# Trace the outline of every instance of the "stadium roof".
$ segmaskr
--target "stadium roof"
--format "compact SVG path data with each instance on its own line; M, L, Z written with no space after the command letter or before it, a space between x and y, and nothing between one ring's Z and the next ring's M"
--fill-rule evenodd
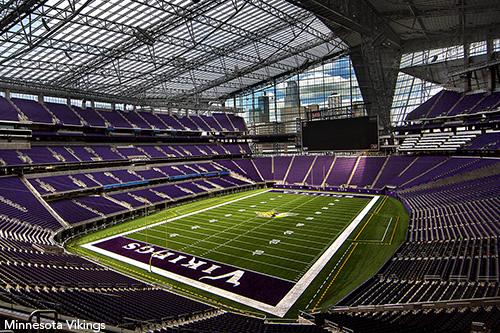
M359 45L368 40L370 43L381 44L397 48L402 48L404 52L409 52L463 44L464 43L498 38L500 34L500 2L496 0L360 0L356 1L338 0L287 0L314 13L351 47Z
M346 45L323 23L311 13L282 0L200 0L155 1L143 0L4 0L0 5L0 88L58 96L122 103L171 106L202 105L263 81L295 71L303 65L321 61L346 49Z
M349 53L352 57L365 102L373 107L376 114L389 114L393 94L387 92L395 83L401 53L443 47L500 37L500 1L493 0L286 0L0 0L0 88L23 92L81 99L152 106L172 106L180 108L206 108L210 101L223 100L237 93L298 71L327 59Z

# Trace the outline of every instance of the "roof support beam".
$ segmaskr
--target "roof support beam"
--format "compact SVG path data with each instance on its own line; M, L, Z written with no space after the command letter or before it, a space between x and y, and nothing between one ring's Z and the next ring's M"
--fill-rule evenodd
M313 47L318 46L324 44L324 40L313 40L309 42L303 44L298 48L296 53L291 54L285 51L279 52L259 63L254 64L245 68L241 69L237 72L231 73L214 80L209 84L199 87L198 86L198 91L208 90L222 84L238 78L247 74L266 67L268 64L277 62L284 59L288 58L291 56L296 56L301 55L300 49L307 50ZM183 96L187 96L194 93L193 91L188 91L183 94ZM182 98L180 95L173 98Z
M386 42L396 49L400 48L402 43L401 39L388 25L383 16L378 13L373 5L367 0L353 2L348 0L287 0L287 1L312 12L330 27L341 27L351 32L355 32L366 38L374 39L383 34Z
M20 23L24 18L28 16L45 3L48 0L33 0L19 1L11 0L1 6L0 11L0 35L3 34L9 30L15 25Z

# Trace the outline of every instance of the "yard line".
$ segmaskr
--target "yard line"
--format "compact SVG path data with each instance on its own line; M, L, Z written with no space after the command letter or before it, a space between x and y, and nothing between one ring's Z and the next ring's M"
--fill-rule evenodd
M310 257L315 257L315 255L307 254L306 253L287 250L280 250L280 252L284 252L293 254L297 254ZM268 249L276 250L276 248L268 245L260 245L261 248ZM148 237L157 238L155 239L165 240L165 237L155 236L148 233ZM194 240L198 240L198 238L194 238L183 235L179 235L180 237ZM187 244L177 241L173 240L169 240L169 242L173 242L181 245L185 245ZM206 243L217 245L221 243L210 241L206 241ZM230 246L226 247L242 250L246 250L238 247ZM295 244L281 242L285 245L295 246ZM138 231L138 235L146 236L146 234ZM261 238L246 236L258 240L263 240ZM240 242L247 244L252 244L252 243L241 241ZM204 250L208 250L206 248L196 247ZM282 259L293 260L282 257ZM248 250L251 253L253 253L253 250ZM309 248L305 246L301 247ZM155 231L158 232L160 231ZM161 244L156 244L159 245Z
M264 265L276 268L287 270L293 272L299 273L300 271L298 270L268 263L249 258L244 259L247 261L258 263L260 265ZM225 252L217 251L214 250L213 253L215 253L219 255L225 255L227 256L236 258L241 259L241 256L238 256L230 254ZM287 261L293 261L292 259L275 256L267 255L270 257L274 257ZM242 267L234 266L232 263L231 266L238 268L242 268L246 270L250 270L250 269ZM206 249L196 246L192 246L201 250L206 250ZM297 261L295 261L304 265L308 263ZM252 251L243 249L243 251L247 251L251 253L254 251ZM260 274L264 274L266 273L257 272ZM198 255L192 255L198 257L200 256ZM154 238L159 238L160 240L159 236ZM220 262L222 261L218 260L216 261ZM213 260L211 261L215 261L217 260Z
M200 224L201 229L215 232L223 228L215 228L223 222L219 221L215 224L199 223ZM325 236L325 237L314 234L314 238L319 238L329 240L337 235L341 228L331 228L331 227L327 229L336 232L330 236ZM198 231L182 229L174 229L176 232L191 233L203 235L206 235L206 233L202 233ZM231 232L227 230L230 228L225 228L223 232L230 235L241 235L241 233ZM259 225L259 229L269 230L276 231L276 228L267 228L260 223ZM313 244L319 244L323 245L325 242L316 242L308 239L304 241ZM268 232L253 231L253 233L270 236ZM155 227L148 230L158 232L164 232L164 231ZM301 232L308 233L314 233L302 228ZM289 224L288 228L295 228L295 223L292 225ZM181 225L185 227L185 223ZM301 235L297 235L295 236L301 237ZM230 222L226 222L227 225ZM192 222L197 224L197 222ZM256 239L261 239L260 237ZM233 225L232 223L229 225ZM220 232L217 233L220 234Z
M342 230L342 229L345 224L345 220L351 220L352 218L345 217L343 223L338 222L334 221L329 221L321 222L320 219L316 219L312 222L307 222L307 229L324 230L332 230L332 226L336 224L342 225L342 228L338 228L338 230ZM207 218L201 218L197 220L186 220L190 222L197 224L203 224L215 226L223 224L228 225L234 224L230 221L218 220L216 224L207 224ZM284 221L280 223L276 222L277 219L273 219L273 226L288 227L295 226L295 224L299 222L302 223L302 220L297 221L295 218L292 223L289 218L287 223ZM248 224L260 224L260 222L257 222L253 220L247 220ZM278 218L281 220L288 220L285 218Z
M199 242L204 241L218 235L224 233L229 230L231 230L252 220L258 218L258 216L255 216L253 217L243 221L240 223L233 225L230 227L213 235L211 235L207 237L205 239L199 240L201 241ZM182 252L185 249L189 248L189 246L187 246L181 249ZM247 233L257 228L257 226L249 231L244 232ZM293 200L291 201L294 201L300 199L298 198ZM235 237L235 239L237 238L239 237ZM206 253L210 253L210 250L209 252Z
M298 247L306 249L310 249L312 250L319 251L324 248L322 247L320 248L316 247L312 247L311 243L312 244L317 244L322 246L325 244L324 243L309 241L311 240L301 241L301 243L306 243L310 245L304 245L298 244L291 242L285 240L280 243L281 244L288 246ZM245 237L257 240L262 240L262 238L261 237L257 237L251 236L246 235ZM191 239L198 240L198 238L192 238L185 235L179 235L182 237ZM210 243L219 244L221 243L211 242ZM261 234L269 236L268 235L268 234L260 233ZM296 253L292 250L291 253ZM221 238L226 239L228 238L218 237ZM282 251L286 251L289 252L291 251L284 250ZM276 249L273 247L269 247L274 249ZM192 232L190 233L194 233L196 232ZM239 234L234 234L237 235ZM205 241L208 242L210 241ZM182 244L185 245L187 244Z

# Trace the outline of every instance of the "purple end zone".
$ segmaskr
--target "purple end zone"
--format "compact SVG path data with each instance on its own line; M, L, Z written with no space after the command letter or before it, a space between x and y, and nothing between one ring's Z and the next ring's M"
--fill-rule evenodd
M231 266L171 250L167 250L163 247L149 245L143 242L124 237L118 237L95 243L94 246L149 265L150 259L153 267L177 274L242 296L274 306L296 285L292 282L251 271ZM158 254L151 259L151 254L154 252Z

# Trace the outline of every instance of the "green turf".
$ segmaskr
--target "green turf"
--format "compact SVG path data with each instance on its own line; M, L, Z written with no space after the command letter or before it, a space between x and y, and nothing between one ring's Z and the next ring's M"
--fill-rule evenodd
M342 198L275 193L263 193L227 205L201 212L133 233L126 236L171 249L290 280L297 281L370 200L363 199ZM392 198L381 197L378 202L289 312L286 317L296 317L300 309L312 310L331 306L376 272L404 240L408 221L408 214L400 202ZM247 307L158 276L151 276L147 273L131 266L109 259L74 246L153 223L195 212L238 198L247 197L260 191L252 191L234 195L206 200L170 209L152 216L101 231L75 241L69 246L72 250L95 257L100 257L101 261L142 278L169 284L188 293L197 295L211 302L220 303L247 311L252 310ZM259 217L256 212L268 212L274 209L279 213L292 213L297 215L278 218ZM255 250L265 251L259 255L254 254ZM273 240L279 240L279 244L271 244Z
M361 211L370 200L288 194L269 192L264 193L163 224L127 235L127 237L155 245L166 246L170 249L289 280L297 281L337 237L342 231ZM268 212L274 209L278 213L293 213L298 215L275 218L260 217L256 212ZM257 256L254 251L265 251Z

